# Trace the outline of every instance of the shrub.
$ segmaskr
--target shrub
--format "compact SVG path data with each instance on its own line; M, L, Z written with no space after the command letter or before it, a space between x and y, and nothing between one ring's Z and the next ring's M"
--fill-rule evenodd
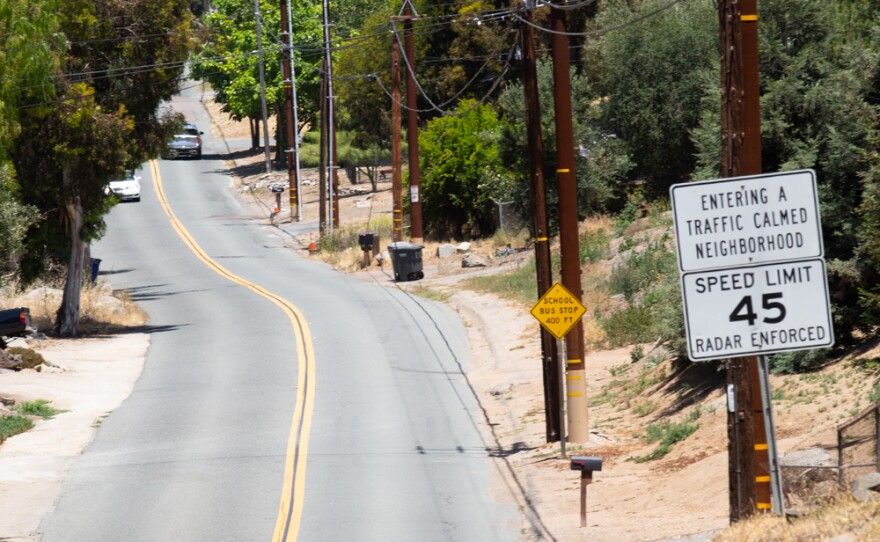
M45 400L39 400L31 402L25 402L14 409L22 416L36 416L45 419L50 419L62 411L58 410L51 406L49 401Z
M630 360L634 363L638 361L643 358L645 354L644 349L640 344L635 344L630 351Z
M21 356L22 360L22 365L20 366L24 369L32 369L45 363L45 360L41 354L33 350L19 347L11 347L7 349L8 353Z
M648 443L660 442L658 447L648 455L634 458L637 463L640 463L661 458L670 452L675 443L685 440L699 428L700 424L693 422L701 416L701 409L697 408L687 415L683 421L677 423L666 421L654 424L649 424L646 428L645 438Z
M828 360L832 349L824 348L825 349L806 350L790 352L785 352L772 355L769 360L772 372L778 374L793 374L814 371L820 369Z
M600 324L612 346L654 341L658 338L667 343L675 355L680 358L686 356L686 343L676 256L666 245L664 236L640 251L632 251L614 271L605 285L611 293L623 295L627 304L620 310L600 319Z
M20 416L2 416L0 419L0 444L8 438L17 434L25 432L33 427L33 423L30 419Z
M632 300L636 294L655 284L662 278L669 275L677 276L677 263L676 256L665 244L666 236L660 239L649 243L644 250L632 252L621 265L617 266L611 276L608 283L610 291L614 294L623 294L628 301Z
M579 255L581 263L595 263L605 258L608 254L610 238L604 229L582 233L579 237Z
M439 117L429 121L426 128L419 135L419 141L423 176L421 184L424 218L429 234L437 238L478 238L494 231L494 208L492 197L503 196L509 180L503 173L503 167L497 151L501 125L492 107L469 100L462 100L455 116Z

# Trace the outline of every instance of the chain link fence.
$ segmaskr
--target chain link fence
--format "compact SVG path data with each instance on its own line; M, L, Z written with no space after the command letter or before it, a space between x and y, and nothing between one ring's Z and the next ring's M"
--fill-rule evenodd
M880 433L880 403L875 403L849 421L839 426L837 431L838 437L837 447L838 451L838 481L842 487L846 487L854 480L861 475L872 472L880 471L880 449L878 449L878 433Z

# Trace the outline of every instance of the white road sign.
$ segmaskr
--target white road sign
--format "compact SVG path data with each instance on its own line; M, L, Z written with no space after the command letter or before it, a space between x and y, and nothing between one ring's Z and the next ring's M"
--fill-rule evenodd
M727 178L712 181L677 184L670 188L680 268L683 272L823 257L824 253L818 204L815 174L811 169L757 176Z
M681 279L689 357L695 361L771 353L831 346L834 342L825 265L822 259L809 260L744 267L732 269L683 273Z

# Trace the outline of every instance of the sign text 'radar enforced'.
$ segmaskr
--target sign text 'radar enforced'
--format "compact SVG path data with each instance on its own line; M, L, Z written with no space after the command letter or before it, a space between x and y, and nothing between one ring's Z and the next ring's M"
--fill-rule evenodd
M734 178L673 185L670 190L673 208L680 269L684 272L822 257L823 251L815 175L811 169L767 175Z

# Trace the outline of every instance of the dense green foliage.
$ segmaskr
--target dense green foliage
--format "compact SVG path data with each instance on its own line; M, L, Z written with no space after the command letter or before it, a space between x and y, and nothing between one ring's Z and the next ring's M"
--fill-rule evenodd
M14 275L18 270L19 263L24 251L24 243L27 230L38 221L38 211L36 207L23 204L17 196L17 185L12 175L12 168L10 164L0 165L0 253L4 256L0 261L0 284L2 284L4 277Z
M442 238L475 238L493 230L493 198L507 196L498 149L499 121L491 107L466 100L461 102L456 115L438 118L428 122L427 128L420 134L419 144L423 177L421 186L427 234Z
M9 233L1 260L28 281L40 276L50 264L66 263L68 279L56 326L62 333L75 334L79 311L79 282L86 245L104 232L103 216L114 202L103 191L111 179L157 155L180 119L158 107L178 90L184 62L190 51L192 14L188 2L181 0L138 0L122 3L109 0L70 0L62 5L54 0L28 2L5 0L0 3L0 60L4 61L4 76L0 81L0 165L4 170L0 191L0 228ZM20 229L28 226L25 246L21 244Z
M649 22L626 27L606 34L600 39L598 55L602 73L597 82L599 96L605 96L600 122L606 130L626 142L633 151L634 175L647 180L653 195L663 195L670 184L687 180L695 164L695 151L690 131L699 123L704 89L702 74L718 63L718 14L713 2L704 0L678 4L650 18ZM597 21L600 27L612 27L624 24L639 13L651 12L666 4L668 0L646 0L641 2L609 1Z
M586 77L573 71L571 75L573 123L575 140L579 142L576 166L579 214L583 216L619 209L624 197L625 183L633 166L626 144L621 140L602 131L597 123L602 109L595 104L594 93ZM499 96L498 104L504 120L500 142L500 152L505 165L513 174L517 183L512 197L523 213L529 213L532 206L531 190L528 175L528 145L525 121L525 101L522 83L515 82L508 85ZM540 125L543 136L543 157L549 217L554 229L557 215L556 180L556 155L554 99L551 61L540 61L537 67L539 101L541 105Z
M24 432L32 428L34 424L30 419L22 416L0 416L0 443L1 443L10 437Z
M213 0L213 10L204 17L206 36L192 64L192 77L208 81L216 93L216 100L233 119L262 119L262 106L259 73L259 61L254 0ZM298 117L300 124L312 121L318 106L318 76L322 56L321 49L314 44L321 42L321 2L313 0L291 3L291 16L295 22L292 30L293 63L296 74ZM270 115L277 115L283 127L284 115L278 115L284 103L283 76L281 70L282 49L288 45L280 36L281 14L277 2L262 2L260 6L266 100ZM285 132L280 130L278 136L282 137Z

